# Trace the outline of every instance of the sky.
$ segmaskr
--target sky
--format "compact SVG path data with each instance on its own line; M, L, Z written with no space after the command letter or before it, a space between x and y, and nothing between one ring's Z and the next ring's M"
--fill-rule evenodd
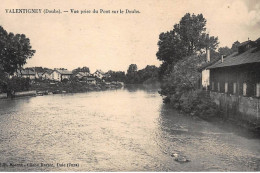
M139 70L148 65L154 65L158 66L162 63L156 59L156 54L158 48L157 44L160 33L168 31L172 29L174 24L178 23L186 13L203 14L207 21L207 32L212 36L219 36L220 47L225 46L231 47L233 42L237 41L255 40L260 37L260 0L144 0L73 0L9 0L1 0L0 13L0 25L9 32L24 34L30 39L32 47L36 52L34 56L27 61L26 67L30 67L39 66L51 68L65 68L72 70L78 67L88 66L93 73L97 68L105 71L112 70L116 70L126 71L130 64L137 64ZM49 10L58 9L70 12L60 14L49 14L38 13L30 14L6 13L5 9L47 9ZM111 10L137 10L141 13L123 14L106 14L102 13L94 14L72 14L69 9L82 10Z

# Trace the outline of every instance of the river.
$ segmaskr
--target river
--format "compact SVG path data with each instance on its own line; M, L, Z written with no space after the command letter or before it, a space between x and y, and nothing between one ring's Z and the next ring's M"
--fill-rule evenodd
M260 136L224 122L212 123L193 117L182 115L164 106L161 98L157 91L152 89L148 90L131 88L133 89L125 89L85 93L52 95L22 98L11 100L0 100L0 171L260 171ZM179 163L172 154L186 158L189 162Z

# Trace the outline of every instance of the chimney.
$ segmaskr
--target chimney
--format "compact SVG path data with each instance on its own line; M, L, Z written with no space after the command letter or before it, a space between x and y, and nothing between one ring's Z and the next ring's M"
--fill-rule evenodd
M221 61L223 64L224 59L224 55L221 55Z
M206 52L207 62L210 62L210 49L207 49Z

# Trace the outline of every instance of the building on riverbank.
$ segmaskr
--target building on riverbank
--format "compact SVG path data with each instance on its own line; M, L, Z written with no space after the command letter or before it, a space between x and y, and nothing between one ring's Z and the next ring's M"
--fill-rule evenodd
M42 77L42 79L49 80L53 79L52 78L51 73L52 75L53 70L45 70L47 71L43 72Z
M23 70L18 70L18 71L14 73L14 76L25 78L31 78L29 79L34 80L36 77L35 72L30 69L21 69Z
M88 72L78 72L75 74L75 78L76 76L79 80L83 80L82 79L90 76L92 75Z
M207 90L209 89L210 83L210 69L209 71L208 67L216 63L220 58L211 59L210 53L211 53L209 48L206 52L206 63L204 63L200 68L199 66L198 70L201 74L200 80L199 83L199 88L203 88Z
M60 82L65 79L68 79L69 80L73 74L72 72L65 69L54 69L54 70L51 74L51 80L57 81L61 81Z
M222 58L212 65L206 68L210 70L210 84L211 96L218 105L225 109L229 116L235 116L232 118L240 118L254 122L259 124L260 114L260 100L259 102L260 96L260 41L259 39L254 42L249 40L240 44L238 48L238 52L233 53L225 58Z

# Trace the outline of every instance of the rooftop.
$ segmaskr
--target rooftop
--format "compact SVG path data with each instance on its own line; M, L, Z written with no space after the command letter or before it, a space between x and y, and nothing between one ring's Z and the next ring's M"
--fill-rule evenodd
M18 69L18 73L20 73L22 75L35 75L35 72L29 69L24 69L20 71Z
M237 53L239 52L236 52L226 57L222 63L220 58L217 62L207 68L209 69L225 67L241 65L245 64L256 63L260 63L260 49L256 47L252 48L250 48L250 49L240 54Z
M83 77L88 76L91 74L87 72L78 72L77 75L79 75Z
M72 75L72 72L67 70L56 69L56 71L60 73L60 74L67 75L65 74L69 75Z

